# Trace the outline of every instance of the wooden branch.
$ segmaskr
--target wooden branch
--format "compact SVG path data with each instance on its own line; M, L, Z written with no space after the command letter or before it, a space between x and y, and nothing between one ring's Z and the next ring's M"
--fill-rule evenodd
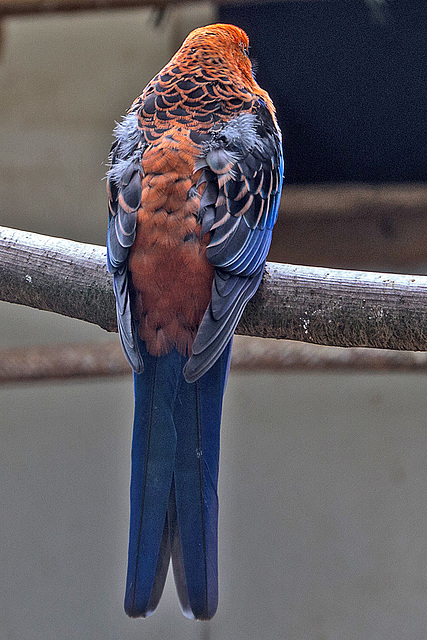
M352 268L356 267L373 268L380 263L397 269L408 268L427 262L427 184L385 185L344 184L339 185L297 186L285 186L270 254L271 259L279 262L304 263L342 268Z
M340 346L361 346L414 351L427 351L427 277L423 276L361 272L268 263L260 288L249 304L238 327L238 334L291 339L320 344ZM85 320L96 324L109 331L116 330L112 279L105 267L106 248L0 227L0 300L22 304Z
M375 373L394 372L427 372L427 353L397 351L363 348L354 348L328 347L284 340L280 342L258 338L236 337L233 344L231 367L233 372L247 373L260 371L281 373L298 372L371 372ZM104 343L74 344L62 344L0 349L0 384L55 381L63 380L130 376L131 370L123 354L119 341L109 341Z
M106 269L106 248L7 228L0 226L0 300L24 305L84 320L97 325L108 331L117 331L114 294L112 288L112 279Z
M189 2L204 1L202 0L0 0L0 16L13 15L23 15L43 13L83 11L89 11L111 9L125 9L137 7L155 6L160 7L170 4L182 4ZM217 4L226 3L228 4L242 2L247 0L215 0ZM254 2L267 2L271 0L248 0ZM304 1L319 2L325 0L299 0Z

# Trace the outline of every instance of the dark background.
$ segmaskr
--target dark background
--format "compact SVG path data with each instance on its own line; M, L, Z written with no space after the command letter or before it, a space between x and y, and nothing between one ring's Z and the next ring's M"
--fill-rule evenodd
M258 62L257 81L269 91L275 103L284 136L287 183L328 182L390 182L425 181L427 173L427 84L426 79L427 57L427 0L391 0L387 2L356 0L287 2L274 4L221 6L219 12L220 21L239 25L250 35L251 57Z

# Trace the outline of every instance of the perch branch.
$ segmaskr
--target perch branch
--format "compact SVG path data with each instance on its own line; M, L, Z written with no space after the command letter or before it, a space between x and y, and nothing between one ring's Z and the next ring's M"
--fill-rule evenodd
M259 290L247 307L238 327L237 334L294 340L334 346L357 346L414 351L427 351L427 277L423 276L350 271L273 263L267 263L266 271ZM0 227L0 300L26 305L95 323L108 331L116 331L116 326L112 277L106 272L104 247L86 244Z

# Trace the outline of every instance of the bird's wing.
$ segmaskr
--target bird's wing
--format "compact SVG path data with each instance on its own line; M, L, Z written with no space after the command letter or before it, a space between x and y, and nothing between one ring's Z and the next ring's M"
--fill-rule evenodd
M110 161L111 165L107 175L109 204L109 220L107 240L107 265L109 272L114 274L114 287L119 335L126 358L134 371L139 374L143 369L143 363L137 340L137 328L131 312L131 298L128 269L128 255L136 234L137 212L140 205L142 186L142 174L141 161L145 146L143 134L137 125L137 115L130 113L114 129L116 140L111 149Z
M211 302L204 316L193 345L192 354L183 372L188 382L195 381L207 371L218 358L231 338L247 303L257 290L263 274L266 259L271 241L272 229L277 217L283 176L283 158L280 132L266 106L260 101L255 112L241 114L224 124L214 126L209 139L202 144L202 158L196 164L196 170L204 169L199 183L206 183L200 203L200 219L202 223L202 235L210 232L210 242L207 249L207 258L215 268Z

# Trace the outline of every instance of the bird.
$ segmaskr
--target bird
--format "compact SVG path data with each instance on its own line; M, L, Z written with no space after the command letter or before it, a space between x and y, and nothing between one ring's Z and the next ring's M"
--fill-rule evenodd
M284 165L281 136L271 96L256 83L250 59L248 35L239 27L227 24L213 24L193 30L177 52L145 88L115 128L107 176L109 215L107 242L107 267L113 278L119 334L124 353L133 371L135 404L132 442L128 563L125 594L125 612L132 617L148 617L159 603L171 559L178 598L185 617L209 621L218 606L218 474L222 402L228 375L233 334L246 305L261 282L281 195Z

